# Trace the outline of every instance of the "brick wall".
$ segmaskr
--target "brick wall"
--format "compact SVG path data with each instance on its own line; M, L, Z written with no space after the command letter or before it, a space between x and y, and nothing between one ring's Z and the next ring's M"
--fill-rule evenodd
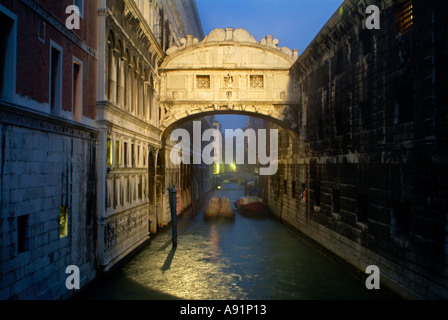
M446 3L438 1L413 1L413 27L398 35L395 20L399 7L398 1L382 4L380 30L368 30L363 27L365 9L360 1L344 1L343 10L337 12L298 60L294 67L300 91L298 113L300 124L295 145L291 148L284 133L280 152L289 155L281 161L278 174L270 179L270 202L275 213L348 263L364 272L367 265L374 264L380 266L382 283L408 298L446 299L448 295L447 197L448 181L446 145L448 124L446 75L447 61L441 57L447 51L446 28L442 12L446 12ZM293 181L300 192L303 183L308 196L304 202L297 193L294 198L291 193ZM284 191L285 179L287 188L286 195Z
M83 62L83 115L91 119L95 119L96 113L95 107L96 101L96 58L81 48L73 39L81 40L89 50L96 51L96 15L97 1L84 1L84 16L80 21L80 29L71 31L65 28L65 22L69 15L65 13L67 6L73 4L72 0L56 1L38 1L42 6L34 5L38 12L27 4L34 1L6 1L3 5L9 10L18 16L17 31L17 60L16 91L17 95L26 97L32 101L43 104L49 104L50 56L50 45L51 41L62 47L63 63L63 69L62 110L72 112L73 56ZM58 28L46 18L49 17L62 27ZM71 34L72 39L66 35Z

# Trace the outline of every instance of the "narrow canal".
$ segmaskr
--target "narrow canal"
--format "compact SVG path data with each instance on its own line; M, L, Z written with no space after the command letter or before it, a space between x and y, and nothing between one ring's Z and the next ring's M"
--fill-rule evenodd
M389 299L394 298L383 290L367 290L363 281L357 279L337 263L331 260L299 237L275 218L251 219L237 213L234 222L204 222L203 211L193 217L186 215L180 218L178 225L178 247L173 249L171 243L171 230L158 235L131 260L107 276L80 292L76 299L138 300L145 299L240 300L341 299ZM216 190L212 196L227 196L232 202L240 198L244 191L235 184L223 184L222 190Z

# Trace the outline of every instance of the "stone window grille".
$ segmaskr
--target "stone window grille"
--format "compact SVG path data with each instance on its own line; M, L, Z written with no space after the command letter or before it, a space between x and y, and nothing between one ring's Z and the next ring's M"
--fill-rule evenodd
M196 78L196 83L197 89L210 89L210 76L208 75L197 75Z
M314 190L314 205L318 207L320 206L321 200L321 190L319 185L315 185Z
M28 234L29 222L28 215L25 215L17 217L17 252L20 253L27 251L28 251Z
M264 87L264 79L263 75L250 75L250 88L255 89L263 89Z
M410 225L410 207L408 203L401 202L395 201L393 204L393 208L391 218L391 235L405 237L409 235Z
M296 198L296 181L292 181L292 198Z
M339 213L340 211L340 190L338 189L333 188L332 192L333 204L333 212L335 213Z
M413 1L411 0L399 0L397 6L397 10L395 18L396 29L398 34L401 34L412 28L413 24L414 15L413 6Z
M368 208L369 210L368 198L367 194L358 194L357 199L356 217L356 221L364 223L367 222L368 218Z

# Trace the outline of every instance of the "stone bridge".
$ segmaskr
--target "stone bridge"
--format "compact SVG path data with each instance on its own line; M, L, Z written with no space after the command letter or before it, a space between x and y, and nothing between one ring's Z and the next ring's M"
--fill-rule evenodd
M293 51L285 47L278 47L279 41L271 36L267 36L258 42L245 29L214 29L203 41L199 42L197 38L190 36L181 40L182 47L175 46L170 48L160 68L161 81L160 92L160 123L165 135L171 131L175 126L183 122L211 114L241 114L261 117L275 122L286 128L294 130L297 126L296 114L294 110L298 97L297 89L291 71L291 67L298 57L298 50Z

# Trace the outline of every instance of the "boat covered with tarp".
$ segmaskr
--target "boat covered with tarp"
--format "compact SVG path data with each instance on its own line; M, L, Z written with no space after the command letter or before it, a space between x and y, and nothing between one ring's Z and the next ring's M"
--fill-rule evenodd
M211 198L207 207L204 214L204 219L234 219L235 215L234 210L229 199L225 197L218 198L216 197Z

